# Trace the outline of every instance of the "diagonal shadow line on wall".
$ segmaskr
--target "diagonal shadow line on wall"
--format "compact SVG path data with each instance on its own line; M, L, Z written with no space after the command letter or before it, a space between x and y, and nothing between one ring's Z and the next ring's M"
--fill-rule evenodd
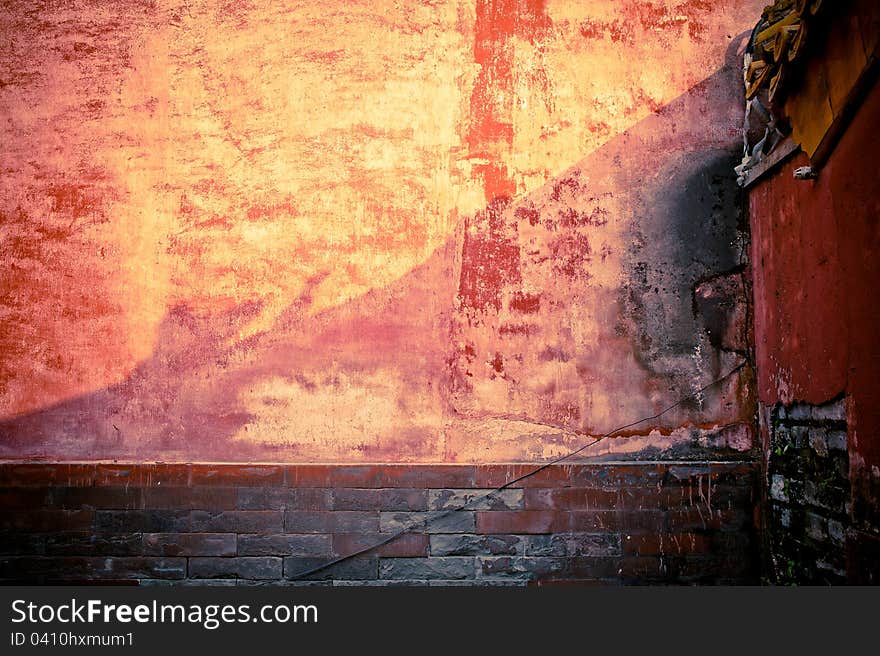
M200 319L183 307L170 308L161 325L154 353L118 384L0 422L0 457L10 459L108 460L112 459L239 461L309 460L324 447L334 456L332 434L312 434L308 445L260 443L241 438L257 417L241 397L269 378L320 404L320 386L344 387L347 376L377 376L393 370L398 385L384 390L412 421L389 432L364 424L364 433L377 433L377 439L349 446L349 459L404 461L433 460L449 458L449 448L437 446L437 425L468 412L459 407L454 381L463 366L454 341L459 324L468 322L458 289L461 235L438 248L427 261L396 282L332 309L308 317L310 286L279 317L272 329L226 346L238 328L259 312L259 304L244 304L223 315ZM724 65L717 72L589 155L566 172L508 208L506 222L525 204L538 202L578 172L603 171L606 188L626 210L632 247L621 258L624 282L618 291L600 298L609 313L608 337L624 341L643 371L644 387L630 392L643 405L625 409L637 414L687 390L689 371L683 374L668 363L688 361L702 327L690 304L694 282L736 267L737 201L731 166L739 145L740 97L738 56L732 44ZM290 405L279 411L295 423L304 410ZM707 379L722 370L721 354L713 353L714 363ZM382 422L382 416L366 413L357 420ZM592 187L575 193L599 193L604 190ZM354 395L348 401L370 403ZM420 411L433 419L420 422ZM688 421L687 413L671 421ZM659 398L647 398L661 388Z

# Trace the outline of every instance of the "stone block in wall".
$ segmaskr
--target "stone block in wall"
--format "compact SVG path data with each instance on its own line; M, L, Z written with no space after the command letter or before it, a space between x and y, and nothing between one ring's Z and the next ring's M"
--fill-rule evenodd
M513 555L522 553L524 537L519 535L487 535L465 534L435 534L430 536L430 555L435 556L461 556L484 555Z
M185 579L187 574L187 558L141 557L114 557L59 556L57 557L12 557L0 559L0 579L46 582L69 582L119 580L128 580L145 578L166 579Z
M143 488L143 508L148 509L193 509L210 511L211 510L233 510L237 508L237 489L232 487L208 486L159 486Z
M0 531L7 532L46 532L62 530L90 530L95 520L95 514L92 510L22 509L16 510L0 510Z
M233 533L147 533L142 535L143 552L148 555L171 556L234 556L237 551L237 536Z
M191 511L191 530L195 532L267 533L282 533L283 517L281 511L269 510L251 510L247 511L222 511L218 512L202 511Z
M99 510L95 512L94 526L96 531L107 533L134 532L157 532L166 533L189 532L191 525L190 511L184 510L174 510L157 509L153 510Z
M318 557L304 557L292 556L284 558L283 569L284 578L292 580L302 579L313 580L374 580L379 578L378 571L379 559L373 555L366 555L362 557L351 558L326 567L329 559ZM317 568L321 569L313 572Z
M427 557L429 550L429 536L423 533L407 533L397 536L388 543L389 535L380 533L355 533L351 534L336 534L332 536L332 551L335 556L347 556L368 549L376 555L386 557Z
M338 533L375 532L379 531L379 513L368 511L333 511L329 512L313 511L289 511L284 513L284 531L290 533Z
M391 488L368 489L352 488L337 488L332 491L332 510L368 510L401 511L426 511L429 506L428 498L430 493L423 489Z
M473 533L475 529L475 513L471 511L433 511L424 513L390 512L380 512L380 530L384 533L392 533L411 528L428 533Z
M844 398L826 404L815 406L811 408L811 416L813 420L824 422L846 422L846 403Z
M848 446L847 433L843 430L830 430L826 435L826 442L829 449L835 451L847 452Z
M76 532L55 532L45 535L45 554L50 555L93 556L117 556L158 555L174 556L182 554L170 553L149 553L144 549L143 536L139 533L96 533L92 531L80 531Z
M39 533L23 533L15 531L0 531L0 556L17 555L44 555L46 546L46 535Z
M52 489L52 505L57 508L81 510L82 509L138 509L143 507L143 488L119 486L94 486L92 487L57 487Z
M782 502L788 501L788 483L782 475L778 474L771 474L770 495L772 499Z
M453 509L466 506L468 510L514 510L523 508L524 500L524 493L522 489L512 488L498 491L490 489L434 489L428 491L428 507L432 510L442 510Z
M808 440L810 448L818 455L825 458L828 454L828 448L826 440L826 431L818 428L811 428L808 432Z
M242 534L237 536L237 554L243 556L329 556L331 552L331 535L313 534Z
M235 508L242 510L263 510L267 509L312 511L325 510L332 510L334 507L333 503L332 490L323 488L252 487L241 487L236 489L236 503Z
M422 558L381 558L379 565L379 577L383 579L445 579L449 580L460 579L473 579L475 575L475 561L474 557L454 556L446 556L442 557Z
M621 555L621 534L613 533L578 533L543 535L529 535L524 537L525 543L525 555L536 556L568 557L589 556L616 556Z
M261 557L194 557L189 559L188 572L191 578L231 578L277 580L282 578L282 561L281 557L263 556Z
M570 560L564 558L542 557L515 557L500 556L496 557L478 557L477 562L477 576L482 579L503 579L508 578L529 580L538 579L558 578L563 577L570 566Z

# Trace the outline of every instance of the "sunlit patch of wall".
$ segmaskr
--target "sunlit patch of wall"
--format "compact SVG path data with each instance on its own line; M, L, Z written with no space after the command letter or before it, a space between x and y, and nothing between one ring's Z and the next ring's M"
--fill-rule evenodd
M3 457L445 461L545 458L581 441L572 430L599 431L655 410L736 364L735 349L713 347L700 317L689 316L680 335L669 330L696 283L729 269L736 258L712 249L734 233L736 219L725 199L714 216L719 185L697 204L678 202L688 186L712 185L718 162L737 146L737 70L728 63L739 34L750 27L764 2L647 1L337 2L283 9L266 2L132 1L105 6L10 2L0 20L0 31L10 47L0 58L2 128L0 402ZM644 430L637 449L698 440L726 444L714 431L749 414L749 381L738 377L703 407L690 408ZM652 235L701 240L699 227L714 220L704 267L676 261ZM663 276L676 279L652 304L646 299Z

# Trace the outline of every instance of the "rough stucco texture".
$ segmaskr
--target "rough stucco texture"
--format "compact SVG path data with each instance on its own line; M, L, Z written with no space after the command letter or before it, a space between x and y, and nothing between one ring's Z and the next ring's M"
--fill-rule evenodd
M645 1L350 2L298 3L127 0L115 3L7 2L0 18L0 109L2 137L0 192L0 455L7 458L358 461L502 461L551 457L584 440L576 431L597 434L655 412L736 367L745 344L736 189L730 172L741 121L738 45L765 2ZM596 449L595 454L663 450L683 444L742 451L750 448L751 378L747 370L695 400Z

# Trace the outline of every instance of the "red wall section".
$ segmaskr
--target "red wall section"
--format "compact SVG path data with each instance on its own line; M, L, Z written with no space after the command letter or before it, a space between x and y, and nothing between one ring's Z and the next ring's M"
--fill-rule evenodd
M880 272L880 183L873 163L880 148L880 88L875 84L816 181L795 181L792 170L809 162L799 155L757 186L749 193L753 246L756 344L759 400L768 405L798 400L818 404L846 392L849 402L847 415L854 497L876 503L880 472L880 348L878 344Z
M793 179L793 169L810 164L805 156L801 154L768 181L759 184L748 194L753 227L755 316L760 399L767 403L801 401L819 403L838 395L846 387L848 355L847 291L843 286L840 254L838 217L832 210L831 181L832 169L826 169L816 184Z

